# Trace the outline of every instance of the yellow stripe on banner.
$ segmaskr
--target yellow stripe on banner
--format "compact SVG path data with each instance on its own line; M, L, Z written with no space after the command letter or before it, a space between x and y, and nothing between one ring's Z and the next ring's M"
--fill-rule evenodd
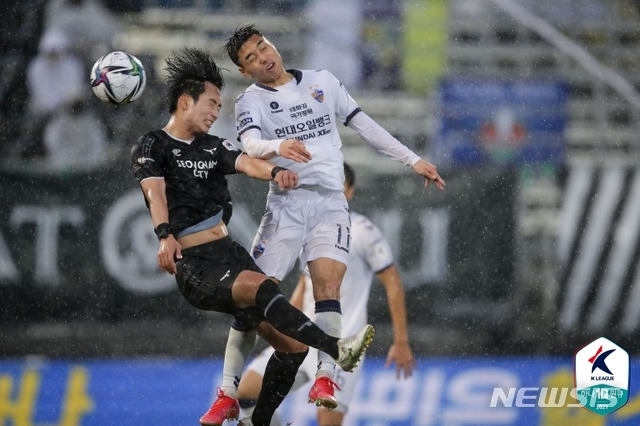
M435 84L445 69L445 53L447 42L448 0L407 0L404 15L404 61L403 66L405 89L415 93L427 93Z

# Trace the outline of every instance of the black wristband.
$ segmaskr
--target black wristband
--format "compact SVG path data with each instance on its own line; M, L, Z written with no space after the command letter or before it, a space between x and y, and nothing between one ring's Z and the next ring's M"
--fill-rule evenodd
M157 237L159 241L166 238L170 235L170 224L165 222L158 225L154 230Z
M289 170L287 169L279 166L275 166L271 171L271 175L274 180L276 175L279 171L285 170Z

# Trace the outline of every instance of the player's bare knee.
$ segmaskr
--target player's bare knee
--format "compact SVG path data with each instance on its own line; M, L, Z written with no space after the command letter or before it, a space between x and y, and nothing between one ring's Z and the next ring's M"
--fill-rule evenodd
M255 306L255 300L258 289L260 285L266 278L264 275L251 271L243 271L238 276L234 282L232 288L232 296L235 303L242 308L250 306Z

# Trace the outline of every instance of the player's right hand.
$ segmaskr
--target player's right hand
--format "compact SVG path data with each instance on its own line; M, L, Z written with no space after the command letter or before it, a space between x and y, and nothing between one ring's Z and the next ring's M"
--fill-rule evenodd
M181 249L180 245L173 235L170 234L167 238L160 240L160 246L157 257L158 259L158 265L160 269L173 275L177 272L177 268L175 260L182 258Z
M291 189L297 186L299 181L298 173L291 171L287 169L279 170L276 175L274 180L278 185L280 190Z
M301 162L308 163L311 159L311 155L302 142L296 139L287 139L281 142L278 150L280 156L290 159L297 162Z

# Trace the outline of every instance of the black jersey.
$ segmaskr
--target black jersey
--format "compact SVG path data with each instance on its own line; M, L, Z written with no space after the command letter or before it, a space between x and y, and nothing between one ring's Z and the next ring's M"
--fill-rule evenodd
M149 133L139 139L132 148L131 153L132 168L136 179L140 182L145 179L161 177L165 179L170 228L172 233L177 233L218 213L225 208L230 208L231 198L225 175L236 173L235 162L242 152L228 141L209 134L198 136L190 143L174 139L161 129Z

